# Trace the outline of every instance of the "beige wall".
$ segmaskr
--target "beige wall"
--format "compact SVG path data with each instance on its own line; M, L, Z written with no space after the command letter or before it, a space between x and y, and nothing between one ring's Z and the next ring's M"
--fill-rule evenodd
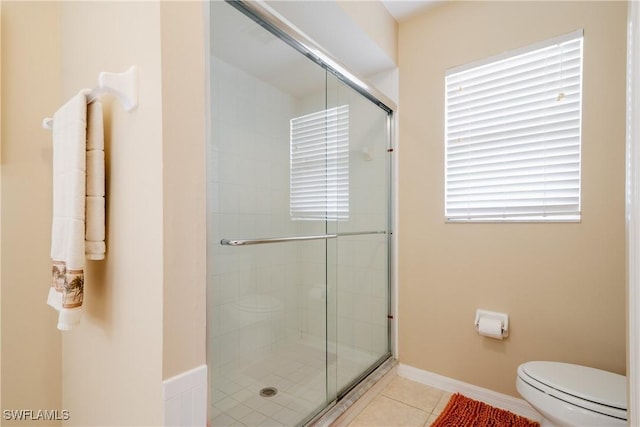
M397 48L398 32L398 24L380 1L353 1L337 0L338 5L353 19L357 26L363 29L367 34L389 57L394 63L398 62Z
M59 9L56 4L45 2L4 2L2 4L2 42L1 46L2 66L2 138L0 171L2 183L0 225L2 236L0 285L2 289L1 328L2 369L0 373L2 394L1 409L61 409L61 338L56 328L57 314L45 304L51 279L50 248L51 202L51 135L40 126L42 119L51 115L60 99L60 44ZM3 426L19 424L3 420Z
M527 360L546 359L583 364L625 374L625 259L624 204L626 2L484 2L447 3L401 25L399 41L401 115L400 119L399 218L399 328L400 362L510 395L517 395L514 384L517 365ZM584 28L584 66L582 161L582 223L571 224L446 224L443 217L443 168L444 78L446 69L576 30ZM473 324L476 307L509 313L511 324L510 336L505 342L477 336Z
M337 4L347 13L353 22L353 27L362 29L367 35L384 53L391 61L393 65L391 68L371 74L361 76L369 83L393 102L398 104L398 45L398 35L399 25L380 1L365 1L337 0ZM342 63L347 63L347 58L340 58ZM371 51L365 54L372 55ZM364 51L361 55L365 55Z
M70 336L63 341L63 393L65 402L84 415L73 420L74 425L158 425L162 422L162 380L206 363L205 346L205 262L206 250L204 153L205 149L203 5L198 2L112 2L96 3L67 3L63 9L63 63L75 72L64 77L71 94L85 79L94 82L100 70L124 70L131 65L139 66L139 108L128 114L115 101L111 107L108 179L108 260L97 264L90 279L96 282L97 294L87 307L91 316L76 337ZM92 295L88 287L87 300Z
M1 221L2 213L2 175L0 171L0 282L1 284L2 272L2 233ZM0 102L0 166L2 163L2 132L1 125L2 121L1 108L1 100ZM1 53L2 37L1 38L2 31L2 1L0 1L0 51ZM1 73L2 68L1 59L2 55L0 53L0 101L2 98L1 93L2 71ZM0 382L2 375L2 353L0 350ZM2 323L1 314L0 317L0 347L1 349ZM0 284L0 311L2 306L2 287ZM0 387L0 408L2 408L2 387Z
M107 254L105 261L88 262L85 274L85 313L81 326L72 332L63 334L63 406L73 414L67 425L89 426L94 425L159 425L162 421L162 382L163 290L163 172L160 21L160 6L158 2L68 2L61 5L63 88L63 99L69 98L82 88L96 86L99 71L123 71L133 64L139 67L139 107L128 114L113 98L105 97L106 124Z
M204 7L200 2L161 2L162 45L163 135L164 177L163 203L164 221L164 289L163 378L165 379L206 363L206 239L205 114Z
M64 425L145 426L162 425L162 380L205 363L205 238L204 119L203 10L201 2L164 3L156 2L4 2L2 18L3 88L2 109L2 408L68 409L72 418ZM56 328L56 313L45 304L50 278L51 134L40 127L41 120L82 88L96 86L99 71L123 71L133 64L139 67L139 107L127 113L113 97L104 96L107 176L107 259L100 262L88 261L85 278L85 313L79 328L62 334Z

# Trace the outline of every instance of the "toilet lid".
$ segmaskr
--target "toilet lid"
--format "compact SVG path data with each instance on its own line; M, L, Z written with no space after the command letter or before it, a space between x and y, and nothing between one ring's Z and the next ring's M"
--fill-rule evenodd
M522 372L531 378L545 385L568 395L586 401L616 409L626 411L627 407L626 390L626 377L621 375L593 368L560 362L536 361L522 364Z
M273 297L267 295L251 294L253 295L248 295L241 298L235 302L236 307L245 310L255 312L266 312L277 311L281 308L281 304L279 300Z

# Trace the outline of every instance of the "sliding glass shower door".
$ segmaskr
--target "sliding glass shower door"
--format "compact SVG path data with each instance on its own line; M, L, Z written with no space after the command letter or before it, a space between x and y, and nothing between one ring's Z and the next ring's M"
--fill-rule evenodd
M389 303L389 113L345 84L326 67L314 62L272 33L255 15L252 20L227 2L211 2L211 139L208 151L208 361L210 376L210 425L302 425L337 401L344 393L390 354L388 321Z
M334 344L337 356L336 373L336 386L339 394L345 391L390 354L389 321L389 252L390 230L389 226L390 204L390 141L388 113L340 81L335 79L335 84L328 84L327 97L331 103L348 108L348 157L343 194L348 201L345 215L340 219L326 222L327 232L337 234L339 238L327 242L327 257L328 269L335 274L335 283L328 283L330 296L336 299L336 317L330 317L328 325L335 323L335 333L329 334L337 340L329 345L329 350Z

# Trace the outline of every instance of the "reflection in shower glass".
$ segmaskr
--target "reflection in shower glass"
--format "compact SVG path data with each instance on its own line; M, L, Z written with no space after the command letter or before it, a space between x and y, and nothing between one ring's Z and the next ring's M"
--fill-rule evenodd
M387 113L339 81L334 74L328 72L225 2L211 2L211 139L208 149L208 311L209 425L301 425L336 402L366 372L389 356L388 321L388 262L389 138ZM238 241L301 236L314 239L232 246L220 244L222 239Z
M349 212L349 105L337 107L291 119L290 141L290 210L292 219L309 220L347 220Z

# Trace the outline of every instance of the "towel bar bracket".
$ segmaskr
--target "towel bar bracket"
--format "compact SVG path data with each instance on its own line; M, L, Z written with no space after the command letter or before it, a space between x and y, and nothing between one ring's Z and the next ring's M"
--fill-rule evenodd
M98 97L103 93L110 93L116 96L126 111L132 111L138 104L138 89L137 85L138 79L138 71L136 66L132 66L126 71L122 73L100 72L98 80L98 86L89 96L90 102L93 100L91 96Z
M101 72L98 77L98 86L92 90L87 95L88 104L93 102L103 94L107 93L112 94L118 99L126 111L130 111L137 107L138 103L138 70L136 66L132 66L126 71L121 73ZM53 118L45 118L42 122L43 129L53 130Z

